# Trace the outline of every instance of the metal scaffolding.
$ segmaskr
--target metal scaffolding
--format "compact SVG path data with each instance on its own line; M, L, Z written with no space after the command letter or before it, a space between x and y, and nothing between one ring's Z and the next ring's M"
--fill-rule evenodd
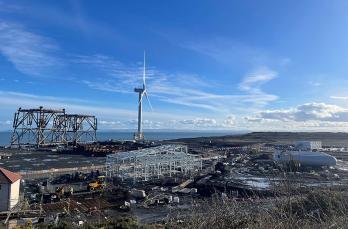
M50 144L55 144L60 143L57 133L59 136L59 131L54 125L54 121L58 115L66 113L64 109L60 110L47 109L43 109L43 107L39 107L39 109L21 109L20 107L14 116L13 127L14 128L11 140L11 146L22 146L29 145L38 147Z
M64 109L59 110L45 109L43 107L39 107L39 109L18 109L14 116L13 127L13 133L11 139L11 146L20 148L25 147L35 147L37 148L54 145L64 145L91 142L96 140L97 120L94 116L82 115L74 115L66 114Z
M106 164L106 173L108 177L118 177L122 179L132 178L135 183L138 180L146 180L157 177L158 178L166 176L172 176L179 173L186 175L193 173L202 169L202 161L200 156L187 153L187 147L182 145L163 145L156 147L148 148L134 151L124 152L107 155Z
M63 130L64 134L61 135L65 136L65 140L67 143L71 143L74 145L78 144L76 143L80 143L95 142L97 139L96 135L97 125L97 119L93 116L86 115L70 114L66 114L64 115L60 115L56 118L60 121L56 122L60 124L63 123L64 127L62 130Z

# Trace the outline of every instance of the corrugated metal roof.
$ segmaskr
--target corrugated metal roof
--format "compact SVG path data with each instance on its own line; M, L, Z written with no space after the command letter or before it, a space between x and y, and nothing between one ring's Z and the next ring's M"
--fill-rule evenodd
M0 183L11 183L11 184L15 182L21 178L21 176L19 174L15 173L12 172L0 167Z

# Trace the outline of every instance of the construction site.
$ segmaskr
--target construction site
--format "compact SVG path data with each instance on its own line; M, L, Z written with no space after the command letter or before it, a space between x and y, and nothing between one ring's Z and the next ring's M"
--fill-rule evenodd
M75 227L94 225L101 227L127 217L134 218L141 225L153 224L168 225L172 222L181 223L194 213L192 209L200 207L204 215L208 211L202 207L210 199L221 199L223 203L232 200L247 204L252 200L257 200L267 207L278 198L285 198L290 192L283 192L283 187L297 188L303 192L315 189L346 190L348 186L348 134L340 133L286 133L258 132L246 134L209 137L148 141L143 131L142 109L144 98L148 100L145 78L145 55L142 87L133 89L138 94L137 105L137 128L133 139L123 140L111 139L107 141L97 141L98 119L93 114L70 114L66 109L38 108L20 108L14 113L12 134L8 146L0 147L0 222L8 228L23 226L39 227L44 225L57 226L63 224ZM291 192L290 196L297 196L296 192Z
M282 183L290 181L293 185L305 190L328 187L332 189L344 189L348 187L348 147L345 140L347 136L334 136L335 142L327 142L320 136L310 139L323 139L323 145L318 143L320 151L328 153L336 158L338 163L333 166L300 166L295 163L279 163L273 159L274 154L278 149L289 150L294 148L293 139L307 139L305 133L301 136L271 137L269 133L252 133L247 135L168 140L164 141L147 141L136 135L134 140L124 141L113 140L100 142L96 139L97 123L95 116L85 115L69 115L63 110L40 109L18 109L15 115L11 145L0 149L0 167L4 167L3 176L13 177L11 173L17 174L20 181L20 189L14 206L0 212L0 219L9 229L13 225L57 225L64 222L77 227L98 222L107 223L123 217L135 217L142 224L165 223L174 214L189 212L192 207L215 196L243 201L252 198L268 199L279 195L279 187Z

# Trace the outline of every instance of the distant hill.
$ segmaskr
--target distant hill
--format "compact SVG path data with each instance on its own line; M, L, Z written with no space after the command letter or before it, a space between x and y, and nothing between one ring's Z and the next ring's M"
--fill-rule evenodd
M305 140L322 141L323 146L327 146L348 147L348 133L338 132L337 133L331 132L252 132L252 133L236 135L231 135L216 137L206 137L192 138L180 139L169 141L172 142L191 144L206 144L231 145L229 146L238 145L246 145L258 143L286 144L290 144L296 141Z

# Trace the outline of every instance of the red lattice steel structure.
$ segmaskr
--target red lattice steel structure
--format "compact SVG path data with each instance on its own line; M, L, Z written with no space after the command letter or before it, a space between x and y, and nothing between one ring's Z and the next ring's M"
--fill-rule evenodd
M97 119L93 116L85 115L76 115L66 114L64 109L44 109L42 106L37 109L25 109L19 108L14 116L13 125L13 132L11 140L11 146L20 148L25 147L34 147L38 148L42 147L58 145L75 145L78 143L96 142Z

